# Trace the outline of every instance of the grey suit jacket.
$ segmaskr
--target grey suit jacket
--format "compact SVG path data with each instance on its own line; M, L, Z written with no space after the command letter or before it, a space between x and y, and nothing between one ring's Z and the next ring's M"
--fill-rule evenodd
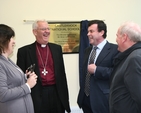
M32 100L30 95L30 91L27 85L25 84L26 80L24 73L23 73L18 66L13 63L10 59L6 59L4 56L0 55L0 113L34 113Z

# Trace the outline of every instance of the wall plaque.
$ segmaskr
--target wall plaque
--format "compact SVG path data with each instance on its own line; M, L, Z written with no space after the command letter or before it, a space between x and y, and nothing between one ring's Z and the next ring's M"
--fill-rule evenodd
M79 52L79 48L80 34L80 22L49 22L50 30L50 37L49 42L55 43L61 45L63 53L77 53Z

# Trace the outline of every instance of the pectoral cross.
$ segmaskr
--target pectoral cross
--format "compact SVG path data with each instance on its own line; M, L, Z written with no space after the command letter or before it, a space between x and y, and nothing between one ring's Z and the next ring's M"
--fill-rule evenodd
M45 77L46 75L48 72L49 71L46 71L45 67L43 71L42 72L42 73Z

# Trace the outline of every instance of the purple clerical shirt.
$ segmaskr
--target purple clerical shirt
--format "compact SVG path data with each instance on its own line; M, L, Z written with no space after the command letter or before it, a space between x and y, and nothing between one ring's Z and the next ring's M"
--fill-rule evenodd
M55 83L54 66L54 62L53 61L52 54L49 47L48 46L48 45L43 46L45 47L41 47L41 44L37 43L36 44L36 54L38 59L38 63L41 79L42 81L42 85L45 86L50 85L54 85ZM47 71L44 71L44 67L45 69Z

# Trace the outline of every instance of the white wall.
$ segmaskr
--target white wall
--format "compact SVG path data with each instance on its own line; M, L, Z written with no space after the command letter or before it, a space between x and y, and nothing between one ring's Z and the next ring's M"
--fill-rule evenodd
M107 25L108 29L108 32L107 41L115 43L116 33L117 30L120 24L125 21L130 20L136 22L141 25L141 14L140 16L141 6L140 8L141 1L139 0L97 0L99 1L93 0L0 0L0 23L6 24L14 28L14 29L16 33L16 46L12 57L10 58L16 63L16 59L17 49L22 46L33 42L35 39L32 33L31 23L24 23L23 20L28 20L45 19L51 21L79 21L87 19L88 20L96 19L100 19L104 20ZM79 78L78 73L78 54L64 54L64 58L66 71L67 75L69 89L70 101L71 106L77 106L76 99L77 101L77 96L79 88L79 84L78 82Z

